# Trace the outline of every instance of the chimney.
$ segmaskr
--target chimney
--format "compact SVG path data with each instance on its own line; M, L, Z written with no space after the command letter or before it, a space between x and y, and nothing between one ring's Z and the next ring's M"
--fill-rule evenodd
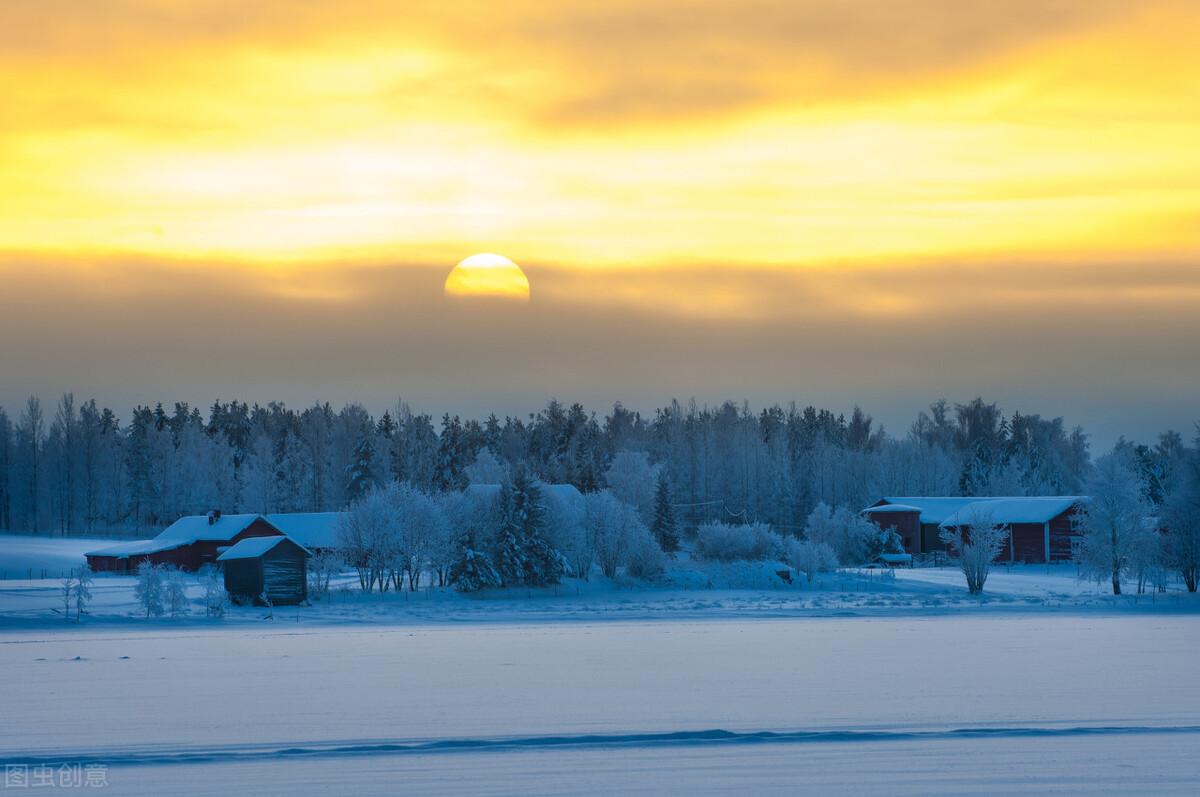
M221 518L221 512L218 508L213 510L209 511L207 515L208 523L210 526L215 524Z

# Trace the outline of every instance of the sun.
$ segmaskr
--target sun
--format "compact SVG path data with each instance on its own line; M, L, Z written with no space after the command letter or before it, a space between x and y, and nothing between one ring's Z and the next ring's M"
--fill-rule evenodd
M457 298L466 297L484 297L528 301L530 297L530 282L521 268L511 260L501 255L490 253L479 253L463 259L449 274L444 285L444 292L447 297Z

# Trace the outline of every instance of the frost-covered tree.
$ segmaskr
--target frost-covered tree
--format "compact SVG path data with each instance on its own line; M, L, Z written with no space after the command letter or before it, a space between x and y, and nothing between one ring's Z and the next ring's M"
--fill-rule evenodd
M307 567L308 571L308 591L310 599L317 600L329 597L332 578L342 571L343 564L340 554L335 550L321 550L312 554L309 558Z
M808 516L805 522L805 539L825 544L833 549L840 563L844 565L859 564L869 560L878 550L880 543L880 529L876 524L845 507L834 509L823 503L819 503Z
M1146 545L1145 536L1157 532L1146 523L1150 510L1145 491L1145 482L1136 465L1126 453L1114 452L1099 458L1085 487L1089 500L1074 517L1073 521L1081 536L1078 557L1082 573L1100 582L1110 580L1114 596L1122 594L1122 577L1130 566L1134 551Z
M77 622L81 621L82 615L86 612L92 598L93 577L89 567L85 565L77 569L75 576L74 603Z
M1009 538L1009 527L995 522L994 516L983 503L964 513L960 525L942 529L939 534L940 538L957 558L957 562L965 577L970 595L981 594L994 561L1004 548Z
M468 532L461 537L458 547L458 554L450 569L448 580L450 585L459 592L472 593L502 585L502 579L487 553L480 549L473 534Z
M63 613L65 622L69 622L71 617L71 609L76 588L76 582L75 571L71 570L68 574L62 581L60 591L60 597L63 602Z
M376 477L374 463L374 439L369 435L364 435L359 441L354 450L353 458L347 472L347 480L346 495L351 502L356 501L368 492L376 484Z
M484 447L480 449L473 463L466 468L465 474L470 484L501 484L509 478L509 471L506 465L500 462L489 448Z
M222 574L219 568L212 566L208 566L204 575L204 599L205 613L207 617L219 618L224 617L228 610L229 602L229 597L224 587Z
M623 450L616 453L605 473L605 479L609 490L615 498L634 507L643 521L649 525L654 517L655 505L655 492L661 470L661 466L651 465L647 452Z
M189 612L186 592L186 582L184 574L178 569L173 567L169 567L165 569L163 581L163 600L166 610L173 619Z
M668 554L672 554L679 550L680 541L679 530L670 493L670 487L665 473L659 472L656 488L652 531L662 551Z
M429 564L431 554L448 533L446 518L440 505L422 491L408 484L390 485L384 492L386 503L394 518L398 532L391 566L393 583L398 591L401 587L401 576L407 576L409 590L414 591L419 588L423 571Z
M592 552L604 575L609 578L615 578L620 568L630 566L632 557L637 556L644 561L646 573L656 568L652 561L653 551L646 545L647 541L658 547L635 508L621 501L607 491L585 494L584 525L590 539Z
M511 480L501 485L500 501L501 511L501 528L496 540L493 560L505 586L523 585L540 586L559 583L565 570L562 556L546 539L546 509L541 489L525 468L520 467L514 470Z
M805 575L807 582L812 583L819 572L829 572L835 570L838 565L836 553L828 544L807 539L803 540L789 539L785 547L785 559L789 565Z
M148 562L144 562L137 568L137 580L135 584L135 599L145 612L147 618L163 616L164 610L164 590L162 569Z
M721 523L705 523L698 529L695 547L695 552L700 558L717 561L759 561L778 558L784 553L784 539L766 524L756 523L741 525Z
M336 531L339 552L344 561L357 571L360 587L363 592L372 592L378 584L381 591L386 589L386 575L388 568L396 562L399 548L399 528L398 521L386 488L376 488L365 495L338 518Z
M1189 592L1196 592L1200 578L1200 433L1198 433L1195 448L1185 456L1171 479L1163 507L1163 519L1166 530L1166 557L1168 565L1179 574Z

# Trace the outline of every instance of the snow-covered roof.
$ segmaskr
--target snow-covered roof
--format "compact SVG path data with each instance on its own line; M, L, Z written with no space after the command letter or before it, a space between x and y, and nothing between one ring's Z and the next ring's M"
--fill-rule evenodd
M870 507L864 510L863 513L877 514L878 513L896 513L919 512L921 511L919 507L903 504L886 504L884 505Z
M86 552L84 556L126 557L134 555L146 555L179 548L189 543L185 541L177 541L155 539L139 540L119 544L91 551Z
M1081 496L1054 496L1052 497L1022 497L1018 498L1002 497L978 500L962 508L942 522L940 526L947 527L959 525L969 525L975 512L983 512L996 524L1034 523L1039 524L1046 523L1084 500Z
M274 548L289 537L273 535L272 536L252 537L241 540L217 557L217 561L258 558ZM303 546L299 546L307 552Z
M920 511L921 524L953 525L975 510L976 505L987 504L997 523L1045 523L1086 498L1078 496L1016 497L1012 496L974 497L939 497L889 496L881 499L882 504L862 510L865 515L881 512L909 512L915 509Z
M187 544L193 543L199 540L216 541L230 541L262 516L256 514L237 514L233 515L222 515L210 524L208 515L186 516L178 519L154 539L165 541L169 540Z
M290 513L270 514L265 516L269 523L306 548L332 548L338 546L337 533L337 522L343 513L335 512L322 512L318 513Z
M920 511L920 523L925 524L939 524L963 507L979 499L968 497L895 497L889 496L881 499L887 505L902 505L907 507L916 508ZM869 513L879 511L882 506L868 508Z

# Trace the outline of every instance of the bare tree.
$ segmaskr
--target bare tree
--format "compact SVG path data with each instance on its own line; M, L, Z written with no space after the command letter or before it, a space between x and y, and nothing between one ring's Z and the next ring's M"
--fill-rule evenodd
M1009 538L1009 528L1005 525L996 523L992 514L985 505L977 505L964 513L959 525L941 529L939 536L958 558L958 564L965 577L970 595L981 594L989 574L991 565L1003 549Z

